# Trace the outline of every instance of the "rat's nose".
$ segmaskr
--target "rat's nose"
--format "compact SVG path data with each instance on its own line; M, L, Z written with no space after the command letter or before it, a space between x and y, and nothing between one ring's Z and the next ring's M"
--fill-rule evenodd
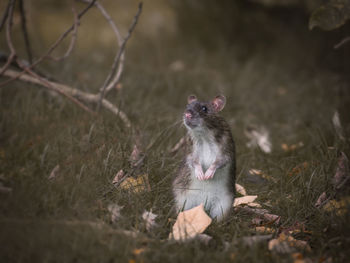
M191 119L192 118L192 114L188 111L187 110L184 114L185 118L187 119Z

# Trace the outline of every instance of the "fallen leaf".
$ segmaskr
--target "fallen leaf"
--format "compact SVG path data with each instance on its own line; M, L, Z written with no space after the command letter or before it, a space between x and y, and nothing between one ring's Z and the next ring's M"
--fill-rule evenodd
M236 183L235 185L236 189L237 192L244 196L247 195L245 188L239 184Z
M272 238L272 235L257 235L255 236L243 237L242 239L242 243L245 245L250 247L259 243L261 243L266 242Z
M54 179L58 174L60 169L60 165L58 163L53 169L50 174L48 178L50 180Z
M339 157L337 165L336 172L333 179L333 183L336 189L340 189L350 178L349 167L349 161L347 157L344 152L341 152L341 156Z
M270 153L272 150L272 145L269 137L269 133L267 129L263 126L259 127L255 127L251 126L245 130L245 135L251 140L246 145L250 148L258 146L262 151L266 153Z
M296 239L293 237L282 232L277 239L273 239L269 241L268 247L270 251L273 251L279 253L291 253L296 252L296 249L306 250L306 251L310 252L311 248L306 241Z
M276 232L276 230L268 227L262 226L258 226L260 227L255 227L255 231L259 233L263 233L267 234L265 233L271 234Z
M260 208L261 206L259 203L251 202L247 204L248 206L252 207L256 207Z
M211 224L212 220L205 212L203 203L201 205L185 211L179 213L176 221L173 227L172 232L169 236L169 238L179 241L183 241L191 239L204 232L205 229Z
M275 183L278 181L273 177L268 175L261 170L257 169L250 169L248 172L252 175L259 175L260 177L269 181L271 181Z
M149 189L148 179L148 175L146 174L142 175L140 175L135 178L131 177L127 177L126 179L121 182L120 187L125 190L130 190L136 193L139 193L147 190L148 189Z
M107 208L110 213L111 217L111 220L113 223L117 221L120 217L120 212L123 207L124 206L120 206L116 204L109 204Z
M142 215L143 220L144 219L147 231L150 231L153 227L157 226L157 222L156 224L155 220L158 215L155 214L150 211L146 211L146 209Z
M142 161L141 155L141 151L137 145L135 144L134 144L132 153L131 154L129 159L132 166L137 166L139 163L141 159Z
M141 254L147 250L144 248L138 248L136 249L135 249L131 252L136 256L137 256Z
M255 200L258 196L256 195L246 195L246 196L235 198L233 206L236 207L244 204L248 204L254 202Z
M263 171L258 169L250 169L249 172L250 174L255 175L262 175L263 173Z
M345 215L348 211L348 209L350 205L350 196L348 196L343 198L338 201L334 200L330 200L328 203L323 206L323 209L328 212L334 212L337 214L335 215L341 216Z
M258 217L252 219L252 224L255 225L261 225L263 223L263 219L262 219Z
M281 217L277 215L272 214L271 215L267 209L255 208L237 206L235 209L239 209L245 211L259 216L265 220L266 221L268 221L267 225L268 224L279 224Z
M294 176L299 174L304 171L309 167L309 163L307 162L303 162L303 163L298 165L292 169L292 171L287 175L291 176Z
M123 170L119 170L117 174L115 176L112 181L112 185L113 183L114 185L119 183L124 178L125 174Z
M319 208L323 206L327 201L328 200L326 192L323 192L318 198L315 204L315 207Z
M286 152L294 151L304 146L304 143L302 142L297 142L299 143L289 145L285 143L281 144L281 148Z

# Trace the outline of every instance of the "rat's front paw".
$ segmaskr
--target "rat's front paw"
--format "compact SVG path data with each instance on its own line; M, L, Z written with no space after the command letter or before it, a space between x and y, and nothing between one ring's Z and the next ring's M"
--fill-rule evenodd
M203 180L208 180L213 178L216 171L216 169L211 167L205 172L205 174Z
M200 180L204 180L205 176L201 167L202 166L196 166L195 169L195 174L197 179Z

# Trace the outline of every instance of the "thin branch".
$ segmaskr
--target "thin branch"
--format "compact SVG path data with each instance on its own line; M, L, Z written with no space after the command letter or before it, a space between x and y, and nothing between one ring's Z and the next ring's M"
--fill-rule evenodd
M74 103L86 111L90 113L95 115L97 113L95 113L90 109L83 104L81 102L65 92L53 85L51 85L51 83L34 72L26 67L18 60L17 59L17 64L30 75L40 81L41 85L58 93L66 97Z
M77 36L77 30L80 22L78 16L78 15L74 7L73 6L72 11L74 15L74 24L73 31L70 43L68 48L65 54L61 57L47 56L51 59L55 61L59 61L63 60L69 56L74 48L76 42Z
M1 19L0 28L0 32L1 32L4 25L8 17L10 6L12 1L10 0L9 0L6 8Z
M28 67L26 68L31 69L32 69L37 65L43 60L49 56L57 47L67 36L74 28L74 24L64 32L49 49L45 54L38 59L32 64ZM0 82L0 87L6 85L12 81L16 80L17 79L23 74L25 74L25 73L24 69L23 71L18 73L19 74L15 76L8 80L1 83ZM92 0L91 3L78 14L78 19L80 20L83 15L93 6L96 0ZM13 1L15 0L11 0L9 1Z
M344 45L346 43L350 41L350 36L347 37L342 40L337 44L334 46L334 49L337 49Z
M115 76L113 80L112 79L115 73L115 72L120 60L125 48L127 42L131 36L132 33L138 21L138 19L142 11L143 2L140 2L138 7L138 11L135 16L126 36L122 44L121 45L119 50L114 60L114 62L112 66L112 69L105 82L101 90L100 91L100 100L97 106L97 110L99 110L102 101L104 97L107 86L108 84L108 88L115 86L119 80L119 76Z
M7 61L4 66L0 69L0 75L2 75L7 69L15 58L16 56L16 52L14 46L12 42L11 32L13 20L13 14L14 10L15 0L9 0L9 6L7 22L6 31L6 39L8 46L10 50L10 55L7 60Z
M21 23L24 40L29 63L31 64L32 62L32 52L31 47L27 30L26 21L26 17L23 2L23 0L19 0L19 7L21 18Z
M89 93L73 88L69 87L69 86L51 81L45 80L48 85L45 85L41 80L37 78L25 73L18 76L18 71L8 69L3 75L7 77L12 78L17 77L18 80L42 86L49 89L48 84L52 88L59 93L63 95L64 93L87 103L92 103L96 104L99 102L100 98L99 94L93 94ZM101 105L108 110L119 117L124 123L127 128L131 128L131 123L129 119L125 113L119 109L106 99L103 99Z

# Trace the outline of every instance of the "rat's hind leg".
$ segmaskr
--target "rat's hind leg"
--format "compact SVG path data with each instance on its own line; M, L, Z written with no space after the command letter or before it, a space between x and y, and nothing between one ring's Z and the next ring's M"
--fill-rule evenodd
M233 205L233 196L227 194L219 199L218 197L215 201L215 202L212 203L210 211L210 215L212 219L216 218L219 221L223 220L228 214L230 211Z

